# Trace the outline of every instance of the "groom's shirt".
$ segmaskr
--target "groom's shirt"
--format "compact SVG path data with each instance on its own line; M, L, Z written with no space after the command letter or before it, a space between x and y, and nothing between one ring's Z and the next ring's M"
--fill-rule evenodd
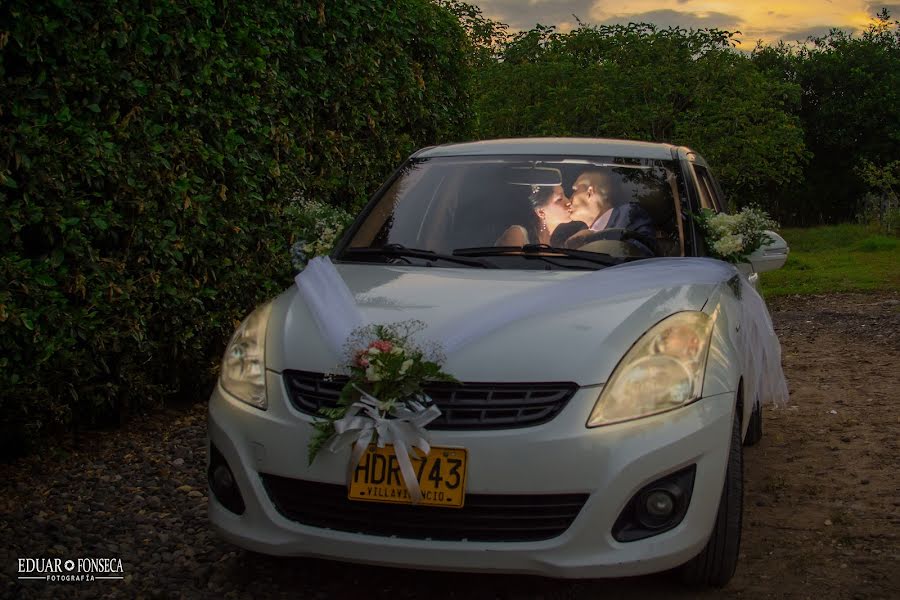
M612 215L614 209L611 208L606 210L603 214L598 217L591 226L590 229L596 231L600 231L606 228L609 222Z

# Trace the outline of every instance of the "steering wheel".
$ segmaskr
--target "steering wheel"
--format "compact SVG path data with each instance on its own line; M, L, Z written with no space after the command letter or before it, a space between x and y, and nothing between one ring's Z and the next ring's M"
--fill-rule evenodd
M613 228L596 231L580 232L568 241L582 242L577 248L581 250L597 252L603 252L614 255L622 253L622 246L626 247L627 256L644 257L655 257L657 253L653 250L656 246L656 242L647 236L636 231L623 228ZM608 252L612 249L610 242L619 242L616 246L619 252ZM634 240L636 244L627 242Z

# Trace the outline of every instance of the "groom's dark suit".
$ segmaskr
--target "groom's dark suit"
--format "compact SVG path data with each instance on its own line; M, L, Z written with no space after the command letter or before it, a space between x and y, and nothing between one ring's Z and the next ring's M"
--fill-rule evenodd
M604 229L627 229L643 235L652 240L655 239L655 229L651 217L641 205L635 202L631 202L613 208L609 219Z
M645 209L639 203L626 203L611 209L607 223L600 228L597 223L602 219L603 214L593 223L591 229L595 231L601 231L613 229L620 229L634 232L642 236L640 240L632 238L626 240L631 244L655 254L657 253L656 234L652 219ZM589 234L581 234L578 244L582 245L591 240ZM588 235L588 237L582 237L582 235Z

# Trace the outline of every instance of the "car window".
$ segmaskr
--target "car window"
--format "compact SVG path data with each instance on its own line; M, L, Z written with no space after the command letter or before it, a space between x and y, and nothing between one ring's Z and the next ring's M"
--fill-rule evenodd
M723 212L723 205L716 186L709 171L705 167L694 164L694 168L697 179L698 189L700 195L702 207L709 208L718 212Z
M510 157L444 157L409 161L382 195L375 199L356 225L346 248L376 248L395 245L447 254L479 248L543 243L552 247L578 249L630 260L652 256L678 256L683 254L681 220L676 218L676 208L679 204L679 172L673 161L619 157L551 157L514 156ZM520 259L505 257L503 268L536 268ZM581 246L581 239L600 237Z

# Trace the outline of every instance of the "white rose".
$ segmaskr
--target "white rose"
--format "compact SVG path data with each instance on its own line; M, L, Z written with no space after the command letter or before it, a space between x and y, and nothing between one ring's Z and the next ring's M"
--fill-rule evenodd
M709 227L715 232L720 235L724 235L728 233L731 223L729 216L724 213L719 213L709 219Z
M372 382L376 382L381 380L381 376L378 370L374 364L370 364L366 369L366 376L367 380Z
M404 375L413 364L413 360L412 359L408 359L403 362L399 371L399 375Z
M728 256L740 252L743 248L743 236L739 235L727 235L714 243L713 248L720 256Z

